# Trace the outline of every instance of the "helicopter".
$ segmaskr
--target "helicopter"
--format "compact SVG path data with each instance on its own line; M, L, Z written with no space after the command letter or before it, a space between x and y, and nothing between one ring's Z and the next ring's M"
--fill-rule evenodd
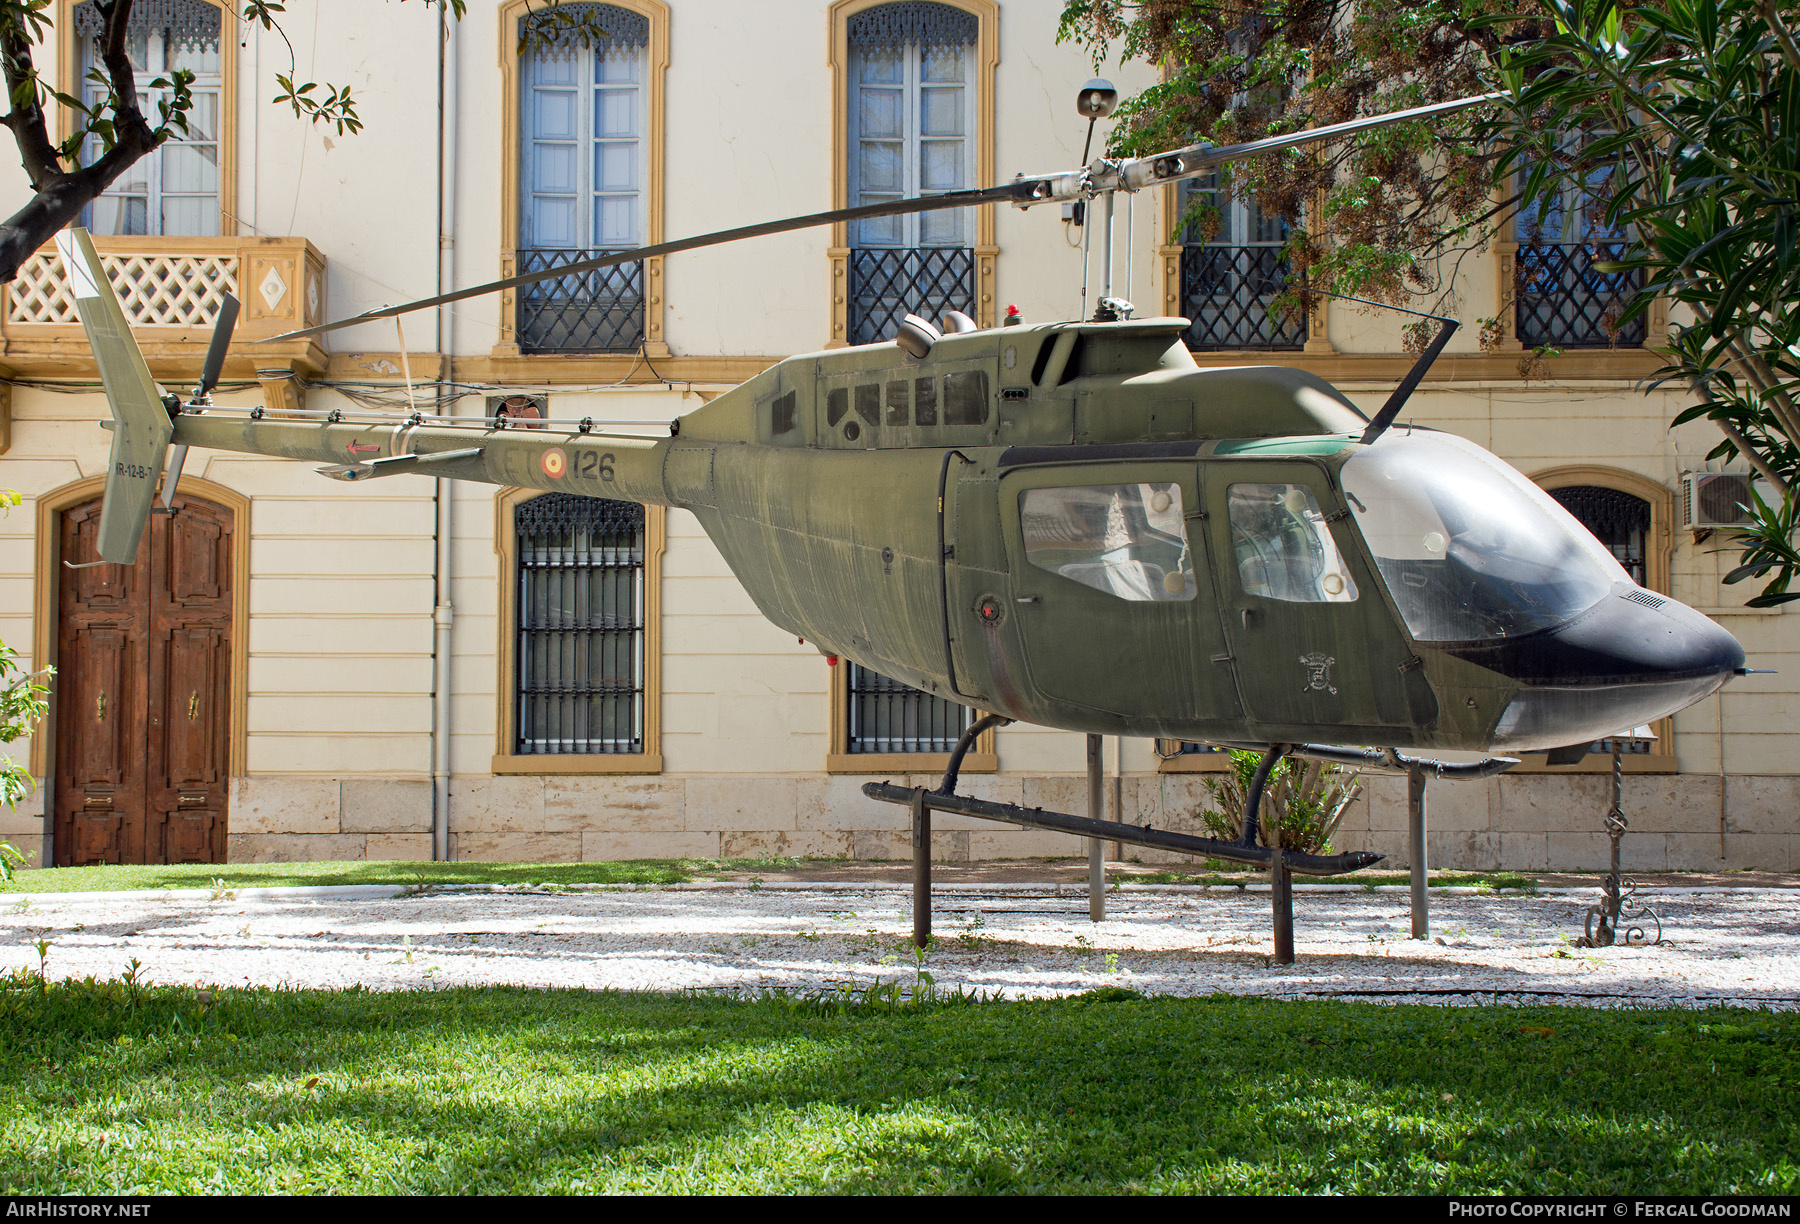
M1698 611L1636 585L1610 553L1554 500L1490 452L1446 433L1394 425L1405 402L1457 326L1448 318L1383 408L1370 418L1323 378L1282 366L1199 369L1181 340L1187 319L1143 317L1105 292L1093 319L980 325L953 311L938 326L909 314L891 341L793 356L671 423L666 439L603 432L588 422L442 422L429 417L225 409L211 402L230 340L236 302L222 310L199 383L185 402L155 384L87 233L71 229L56 238L111 407L113 436L96 564L133 561L159 482L168 512L188 447L307 459L341 482L416 474L679 507L693 513L764 616L804 641L940 697L988 712L965 733L937 792L869 783L870 797L914 805L916 832L930 807L1241 861L1285 873L1338 874L1379 860L1376 854L1298 855L1256 843L1258 800L1273 764L1287 753L1418 768L1398 751L1571 751L1691 705L1745 670L1741 645ZM955 796L957 765L981 728L1013 720L1096 735L1155 737L1261 749L1241 840L1226 843ZM1229 146L1201 145L977 188L816 213L632 249L289 333L291 339L612 264L840 221L1004 202L1023 208L1113 194L1204 175L1226 161L1446 114L1497 98L1491 93ZM1093 81L1081 100L1091 123L1117 100ZM1515 762L1497 759L1449 770L1494 771Z

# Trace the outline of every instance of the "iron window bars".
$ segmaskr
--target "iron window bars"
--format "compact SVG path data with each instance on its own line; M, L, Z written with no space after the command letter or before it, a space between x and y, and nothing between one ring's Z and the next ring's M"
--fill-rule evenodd
M1190 350L1292 350L1302 348L1308 336L1304 317L1271 313L1270 300L1287 287L1288 266L1279 246L1256 245L1190 244L1183 247L1181 259L1181 309L1192 323L1184 338Z
M848 700L847 752L852 753L951 753L963 731L969 727L971 715L969 708L915 689L889 677L846 661Z
M518 552L516 722L514 750L517 754L631 754L644 752L644 509L640 504L548 493L519 505L514 513Z
M883 341L894 336L905 314L912 313L935 323L949 310L975 315L975 260L972 248L940 247L896 248L853 248L848 259L848 342L859 345Z
M636 351L644 341L644 266L642 260L520 286L517 301L517 337L522 353L587 353ZM612 253L608 250L528 249L518 250L519 274L549 270Z
M1515 255L1515 319L1517 339L1526 347L1551 346L1561 348L1642 346L1646 333L1643 315L1621 326L1618 318L1642 284L1641 272L1601 272L1593 264L1624 259L1629 245L1622 241L1576 243L1521 243Z

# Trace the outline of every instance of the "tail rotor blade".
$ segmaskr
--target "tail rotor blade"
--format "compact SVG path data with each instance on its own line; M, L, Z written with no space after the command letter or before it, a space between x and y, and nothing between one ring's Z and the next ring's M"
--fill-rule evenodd
M212 339L205 361L200 382L196 388L194 398L203 401L218 382L240 309L240 303L233 295L225 293L215 323Z
M160 513L173 514L172 504L189 448L186 444L175 444L170 447L163 479Z

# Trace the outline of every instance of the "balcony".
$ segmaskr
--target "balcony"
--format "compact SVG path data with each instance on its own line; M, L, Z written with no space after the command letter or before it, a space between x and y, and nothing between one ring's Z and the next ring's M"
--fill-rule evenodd
M855 345L891 340L907 312L935 323L951 309L976 317L976 252L969 248L923 247L919 248L858 248L848 251L848 343Z
M323 322L326 303L325 257L304 238L172 237L120 237L95 235L94 242L154 375L167 380L198 376L223 293L231 293L243 303L225 373L228 379L249 378L259 369L281 367L316 378L325 371L327 356L318 337L248 348L245 343ZM0 287L0 366L17 376L94 377L97 371L67 284L64 268L52 245L27 258L14 282Z
M645 343L644 261L637 261L520 286L517 291L517 341L522 355L633 353ZM517 274L547 271L611 253L603 250L527 248L517 251Z
M1515 320L1517 340L1526 347L1585 348L1642 347L1647 331L1644 314L1621 327L1618 319L1643 282L1639 272L1600 272L1593 264L1623 259L1628 246L1624 242L1600 243L1535 243L1518 245L1515 257Z
M1288 267L1277 246L1192 245L1182 248L1180 309L1192 323L1184 339L1193 351L1248 350L1300 350L1307 341L1307 327L1304 318L1270 314L1270 301L1287 287Z

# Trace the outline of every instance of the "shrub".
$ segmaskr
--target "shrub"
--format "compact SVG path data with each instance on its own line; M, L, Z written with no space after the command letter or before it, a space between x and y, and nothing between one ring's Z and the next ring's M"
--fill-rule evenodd
M1359 775L1336 764L1285 757L1272 769L1262 796L1258 838L1261 845L1273 847L1275 832L1279 828L1283 850L1314 854L1334 853L1329 841L1349 804L1360 794ZM1206 782L1215 805L1198 813L1209 832L1223 840L1236 841L1242 834L1246 798L1262 754L1234 749L1231 753L1232 772Z

